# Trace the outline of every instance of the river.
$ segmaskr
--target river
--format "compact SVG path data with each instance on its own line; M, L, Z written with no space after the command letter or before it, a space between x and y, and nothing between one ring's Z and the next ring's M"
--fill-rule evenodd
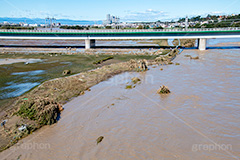
M231 49L227 50L209 50L205 51L191 50L185 50L173 61L181 64L153 67L145 73L125 73L116 76L91 88L91 91L82 96L76 98L66 104L60 118L59 122L53 125L44 127L22 140L16 145L7 150L0 153L0 158L15 159L46 159L107 159L111 160L116 159L193 159L197 160L208 159L240 159L240 122L239 118L240 112L240 53L239 49ZM134 89L127 90L125 87L131 78L136 76L141 79L141 84L137 84ZM156 91L162 84L170 87L171 93L167 95L158 95ZM199 56L200 60L192 60L184 55ZM97 144L96 139L101 136L104 137L101 143ZM163 68L162 72L159 68Z

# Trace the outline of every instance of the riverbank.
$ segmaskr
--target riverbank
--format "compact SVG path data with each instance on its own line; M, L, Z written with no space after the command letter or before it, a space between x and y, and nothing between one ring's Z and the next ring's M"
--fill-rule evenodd
M239 151L239 137L240 131L239 116L240 112L239 107L239 98L240 94L239 89L239 50L209 50L201 52L196 50L186 50L174 59L173 63L178 63L181 65L174 65L152 66L148 72L128 72L117 75L109 79L94 86L83 95L73 99L64 105L65 110L62 113L59 122L53 125L44 127L27 137L23 139L16 145L0 153L1 157L9 159L16 159L19 157L23 159L114 159L157 159L161 158L168 159L236 159L240 156ZM126 85L130 82L132 77L137 77L141 79L141 83L137 84L135 88L129 89L125 89ZM156 93L161 85L167 85L172 93L166 95L159 95ZM195 60L188 58L187 55L200 58ZM97 144L98 137L103 137L102 141Z
M180 52L176 49L170 52L166 51L159 52L157 56L142 56L144 55L137 56L133 56L129 55L125 56L125 62L116 63L102 62L97 69L85 72L81 72L80 74L67 77L59 78L52 80L44 82L43 84L32 90L30 92L19 97L10 105L7 112L1 119L6 119L12 123L6 123L6 129L3 129L0 131L1 135L0 140L4 139L1 144L2 144L2 149L8 148L10 146L14 144L20 139L26 136L44 125L51 124L56 122L62 109L62 105L69 101L72 98L81 95L90 90L89 88L117 74L128 71L139 71L139 67L141 60L147 57L150 65L168 64L172 64L171 60ZM18 131L18 130L22 125L27 126L26 130L24 132ZM114 55L114 60L119 59L115 57L120 57L124 60L124 55ZM6 146L6 138L11 143ZM129 61L127 61L131 58L135 58ZM93 56L99 56L98 54ZM22 118L17 117L21 116Z
M6 98L13 98L18 96L45 81L48 80L59 77L65 77L62 74L64 70L69 70L71 71L70 75L76 74L80 72L84 72L93 69L95 69L104 65L114 64L116 63L125 62L131 59L143 59L152 60L157 57L155 56L167 54L171 50L158 50L157 52L149 51L144 54L138 54L138 55L130 53L126 54L118 54L120 52L114 52L117 54L88 53L71 54L50 52L46 53L37 52L35 53L10 53L0 54L0 60L10 63L15 62L20 62L9 65L0 65L0 71L1 75L0 80L0 113L8 104L4 105L5 102L7 102ZM114 56L113 58L101 63L95 64L94 63L102 60L112 56ZM25 63L21 61L25 61Z

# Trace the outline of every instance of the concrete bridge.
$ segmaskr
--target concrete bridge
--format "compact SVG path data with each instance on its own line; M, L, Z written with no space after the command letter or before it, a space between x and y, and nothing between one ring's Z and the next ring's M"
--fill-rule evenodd
M97 30L99 29L93 30L56 30L52 31L46 30L0 30L0 39L22 39L20 40L27 39L51 39L80 40L85 40L85 49L89 49L95 46L95 40L124 40L129 39L127 40L136 39L198 39L198 46L199 50L205 50L206 48L207 39L218 38L240 38L240 28L215 28L213 29L169 29L157 30L153 29L139 30Z

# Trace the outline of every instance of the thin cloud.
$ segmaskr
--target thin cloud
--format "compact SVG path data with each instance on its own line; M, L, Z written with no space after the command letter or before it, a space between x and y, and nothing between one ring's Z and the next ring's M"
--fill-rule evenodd
M162 11L155 10L151 9L148 9L142 12L138 12L130 11L129 10L124 12L128 13L127 14L125 17L121 18L121 20L126 21L156 21L167 16L168 16L166 12Z

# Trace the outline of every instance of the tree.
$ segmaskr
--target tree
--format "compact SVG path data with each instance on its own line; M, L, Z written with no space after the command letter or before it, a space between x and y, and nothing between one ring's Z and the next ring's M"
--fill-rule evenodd
M144 26L140 25L136 28L139 29L143 29L143 27Z
M104 28L108 29L112 29L112 27L111 26L107 26Z
M149 25L144 25L144 29L149 29L150 28Z
M159 26L160 27L156 27L153 29L163 29L163 27Z

